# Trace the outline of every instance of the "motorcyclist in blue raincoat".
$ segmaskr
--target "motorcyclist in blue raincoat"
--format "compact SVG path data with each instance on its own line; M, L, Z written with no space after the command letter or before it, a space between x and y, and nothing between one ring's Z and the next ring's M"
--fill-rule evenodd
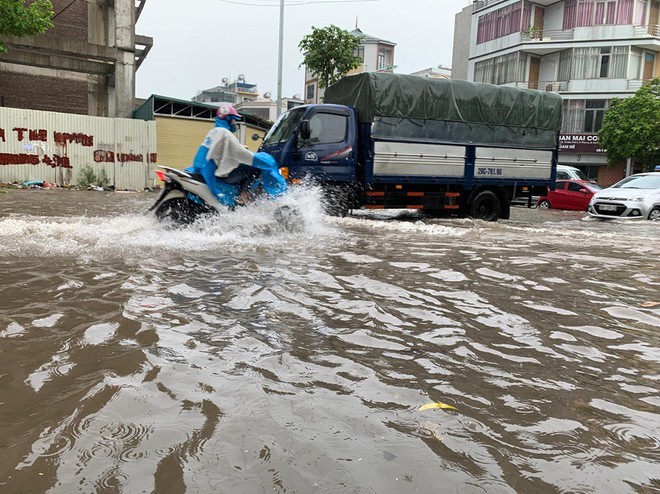
M200 174L220 203L229 207L233 207L243 202L246 196L255 195L261 190L272 196L280 195L287 190L286 181L279 172L278 165L272 156L263 152L254 153L243 147L233 133L237 130L236 122L242 118L233 106L223 103L218 109L214 128L209 131L194 158L193 165L184 171Z

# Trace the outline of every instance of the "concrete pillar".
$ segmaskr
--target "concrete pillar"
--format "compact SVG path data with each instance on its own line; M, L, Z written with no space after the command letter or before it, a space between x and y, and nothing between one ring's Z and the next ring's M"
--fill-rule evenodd
M116 49L113 74L109 77L101 76L96 76L89 82L89 108L90 114L100 116L131 118L133 109L133 100L135 92L135 5L134 0L88 0L88 41L93 44L104 45Z
M115 95L115 117L131 118L133 109L133 98L135 91L135 0L114 0L115 38L115 46L117 50L117 55L115 65L114 89Z
M109 46L110 46L108 38L108 6L106 0L88 0L88 43ZM109 116L109 104L108 78L104 76L90 76L88 83L88 109L89 115L96 116Z

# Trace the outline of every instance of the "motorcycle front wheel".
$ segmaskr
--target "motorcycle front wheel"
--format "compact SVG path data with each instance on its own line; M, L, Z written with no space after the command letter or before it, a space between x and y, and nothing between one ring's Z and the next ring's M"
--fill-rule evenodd
M208 212L205 208L192 202L185 198L177 197L164 201L155 211L155 216L162 221L167 220L179 225L185 225L193 223L198 217Z

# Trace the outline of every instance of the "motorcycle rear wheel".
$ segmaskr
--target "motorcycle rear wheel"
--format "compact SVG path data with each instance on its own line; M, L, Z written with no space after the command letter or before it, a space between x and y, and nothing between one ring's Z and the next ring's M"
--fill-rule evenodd
M185 198L177 197L165 201L155 210L155 215L160 221L167 220L179 225L186 225L194 222L198 217L207 212L205 208L194 203Z

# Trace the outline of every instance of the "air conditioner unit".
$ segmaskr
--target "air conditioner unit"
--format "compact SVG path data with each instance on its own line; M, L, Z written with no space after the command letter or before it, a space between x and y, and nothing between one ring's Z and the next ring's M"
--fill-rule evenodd
M558 82L552 82L547 84L546 85L545 90L548 91L555 92L559 92L560 90L560 83Z

